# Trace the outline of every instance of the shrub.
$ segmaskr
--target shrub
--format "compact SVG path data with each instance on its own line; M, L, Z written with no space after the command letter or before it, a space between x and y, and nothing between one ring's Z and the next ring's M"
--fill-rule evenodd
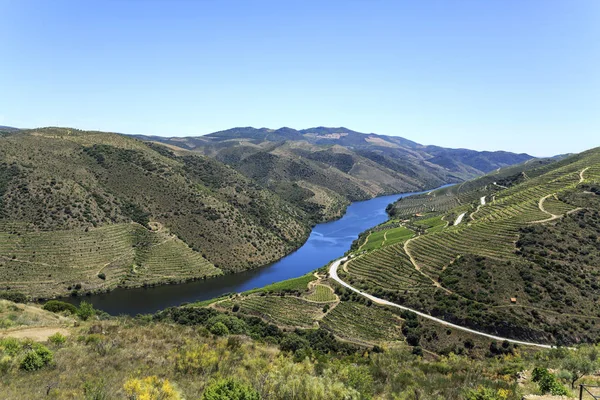
M502 400L507 397L499 393L500 391L496 392L494 389L483 387L479 387L476 389L472 389L467 391L465 395L465 400Z
M48 339L50 343L57 345L61 345L65 343L66 341L66 336L63 335L59 332L57 332L49 337Z
M94 310L93 305L87 302L83 301L79 306L79 308L77 311L77 316L83 320L87 320L96 313L95 308Z
M215 335L219 336L223 336L229 334L229 330L225 324L221 322L217 322L210 326L209 331Z
M42 308L45 310L56 313L61 312L68 312L72 314L77 314L77 308L75 305L65 302L57 300L50 300L44 304Z
M25 294L17 292L7 292L4 291L0 292L0 299L3 299L11 301L17 303L26 303L27 301L27 297Z
M25 356L22 360L20 364L20 368L26 371L33 371L38 370L51 363L53 359L53 355L51 351L46 347L40 344L34 344L31 350L27 352Z
M99 380L85 381L83 386L84 396L85 400L108 400L109 398L106 392L106 385L103 379L97 379Z
M536 367L532 372L532 381L537 382L541 393L544 394L550 393L552 395L569 395L568 391L558 380L554 375L550 373L547 369L543 368Z
M186 374L195 373L210 373L218 367L220 355L216 349L210 347L206 344L187 347L179 351L175 359L176 371Z
M220 314L210 318L206 321L206 325L210 327L214 325L218 322L220 322L226 326L228 330L227 334L228 333L237 334L242 334L246 333L247 326L245 322L239 318L235 316L231 316L223 314Z
M287 351L296 352L297 350L311 347L308 341L294 333L293 333L286 336L280 343L280 349L283 351Z
M255 389L248 385L239 382L231 378L229 379L222 379L211 384L206 388L202 396L201 400L260 400L260 395Z
M123 387L125 391L127 398L131 400L146 399L175 400L183 399L180 393L167 379L162 380L155 376L150 376L142 379L133 378L126 381Z

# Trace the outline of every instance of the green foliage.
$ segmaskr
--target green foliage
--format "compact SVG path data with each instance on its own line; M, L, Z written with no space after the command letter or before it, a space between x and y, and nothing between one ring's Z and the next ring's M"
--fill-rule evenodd
M83 320L85 321L89 319L91 317L96 314L96 310L94 308L92 304L85 301L82 301L79 306L78 310L77 311L77 316Z
M38 343L32 345L30 350L26 352L24 357L20 363L20 369L27 371L35 371L40 369L49 364L53 361L53 353L46 347Z
M109 400L109 396L107 393L106 384L104 379L94 379L85 381L83 385L84 399L87 400Z
M295 352L301 349L310 348L310 344L308 340L294 333L288 335L283 339L281 340L280 345L280 350L285 351Z
M248 385L231 378L229 379L221 379L209 385L204 391L201 400L260 400L261 397L258 392Z
M8 291L0 291L0 299L2 299L10 301L17 303L26 303L28 299L26 295L22 293L18 292Z
M49 337L48 340L51 343L58 346L63 345L66 341L66 337L59 332L57 332Z
M216 322L209 327L209 331L214 334L218 336L224 336L229 334L229 330L226 325L222 322Z
M77 307L73 304L57 300L50 300L44 304L42 308L45 310L56 313L63 312L67 312L71 314L77 314Z
M499 393L499 392L493 389L484 387L480 387L476 389L472 389L468 390L465 394L465 400L503 400L507 398Z
M572 388L574 388L577 381L578 380L585 375L594 373L600 366L599 353L597 348L593 347L589 347L587 348L579 349L579 351L568 353L565 358L563 358L560 366L562 371L566 372Z
M271 284L261 288L251 290L243 293L246 294L257 293L261 292L270 293L285 293L290 294L306 292L308 284L317 278L311 273L310 273L303 276L282 281Z
M544 368L536 367L532 372L532 381L538 383L539 389L542 394L561 395L569 395L568 390L559 382L557 378L546 369Z

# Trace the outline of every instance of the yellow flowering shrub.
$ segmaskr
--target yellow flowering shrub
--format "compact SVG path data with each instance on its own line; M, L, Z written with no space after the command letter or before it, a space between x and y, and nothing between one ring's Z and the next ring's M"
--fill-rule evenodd
M123 387L128 400L181 400L183 399L179 391L166 379L161 379L156 376L149 376L142 379L134 378L127 380Z

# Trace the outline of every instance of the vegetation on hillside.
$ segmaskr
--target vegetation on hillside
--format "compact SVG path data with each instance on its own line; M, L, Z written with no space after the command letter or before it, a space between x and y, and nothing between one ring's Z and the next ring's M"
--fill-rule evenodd
M0 139L0 268L4 278L0 284L0 290L20 291L36 297L104 290L120 286L125 287L199 279L258 266L277 260L299 246L307 237L313 218L306 212L219 162L196 154L176 155L165 147L114 134L58 128L46 128L14 133Z
M600 313L596 300L599 296L597 264L600 253L598 238L600 231L597 188L600 180L600 151L595 149L556 162L536 161L498 171L478 179L422 195L402 199L388 209L393 220L360 237L351 252L355 257L339 272L342 278L356 287L369 293L430 314L458 324L501 336L555 344L594 342L599 333ZM393 233L399 226L414 230L419 236L405 239L400 246L379 239ZM452 226L459 214L466 214L458 226Z

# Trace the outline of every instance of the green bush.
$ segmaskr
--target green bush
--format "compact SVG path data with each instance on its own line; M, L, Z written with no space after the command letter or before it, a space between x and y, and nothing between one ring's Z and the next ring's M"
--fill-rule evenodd
M490 388L480 387L474 390L472 389L467 391L465 396L465 400L500 400L506 397L500 397L496 391Z
M536 367L532 372L532 381L538 383L539 389L542 394L561 395L569 395L569 393L565 386L561 384L555 376L549 372L546 368L542 368Z
M83 301L79 306L79 308L77 311L77 316L83 320L87 320L96 313L95 308L94 310L93 305L87 302Z
M44 304L42 308L45 310L56 313L65 311L73 314L77 314L77 307L72 304L65 302L57 300L50 300Z
M1 292L0 293L0 299L3 299L11 301L17 303L26 303L27 301L27 297L24 293L14 292L3 291Z
M26 371L33 371L38 370L51 363L53 359L53 355L51 351L46 347L40 344L35 344L30 351L27 352L25 356L22 360L20 364L20 368Z
M55 345L61 345L65 343L66 341L66 337L60 333L58 332L52 335L48 338L49 342Z
M260 394L250 386L239 382L231 378L229 379L222 379L211 384L206 388L202 396L201 400L260 400Z
M213 334L219 336L223 336L229 334L229 330L225 324L221 322L217 322L210 326L209 331Z

